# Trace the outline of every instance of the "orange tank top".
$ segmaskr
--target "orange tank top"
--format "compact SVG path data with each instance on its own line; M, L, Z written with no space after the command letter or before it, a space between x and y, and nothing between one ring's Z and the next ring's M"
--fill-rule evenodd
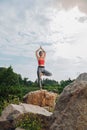
M38 62L39 67L40 66L44 66L45 62L45 60L43 59L39 59Z

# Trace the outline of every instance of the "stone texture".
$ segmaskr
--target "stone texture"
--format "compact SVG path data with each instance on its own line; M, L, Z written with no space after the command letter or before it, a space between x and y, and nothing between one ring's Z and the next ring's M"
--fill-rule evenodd
M49 118L52 113L43 108L39 106L28 104L21 103L20 105L11 104L4 109L0 118L0 130L15 130L15 123L18 118L23 116L25 114L29 114L30 113L35 114L41 117L41 119L44 119L45 120Z
M17 105L15 104L11 104L4 109L0 118L0 121L11 120L15 119L16 118L20 115L24 113L31 113L38 114L46 116L50 116L52 113L47 111L47 110L39 106L35 105L20 103L22 104Z
M24 96L24 102L28 104L32 104L37 105L43 107L48 107L46 106L54 108L55 104L55 101L57 97L57 94L52 92L48 92L47 90L37 90L39 91L30 92Z
M87 81L87 73L83 73L81 74L77 77L76 81Z
M74 82L67 86L65 88L59 98L56 105L53 115L51 116L51 120L50 124L53 124L50 126L50 130L87 130L87 73L84 73L80 75Z
M17 130L24 130L26 129L19 128L14 129Z
M0 130L15 130L15 128L14 123L7 120L5 121L0 121Z

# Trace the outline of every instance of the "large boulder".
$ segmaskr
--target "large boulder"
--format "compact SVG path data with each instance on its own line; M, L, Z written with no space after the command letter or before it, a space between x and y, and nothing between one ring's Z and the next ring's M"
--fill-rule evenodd
M24 113L31 113L38 114L46 116L50 116L52 113L41 107L36 105L26 104L22 103L18 105L15 104L11 104L9 105L4 109L0 118L0 121L11 120L12 120L16 118L20 115Z
M49 118L52 114L52 113L41 107L36 105L26 104L22 103L18 105L12 104L11 104L4 109L0 118L0 130L10 130L15 128L15 121L20 117L22 117L22 115L31 113L34 114L38 115L39 118L39 116L43 119L44 118L45 120L45 117Z
M80 75L74 82L67 86L65 88L59 98L56 104L54 112L52 116L51 117L51 122L50 120L51 127L50 125L50 130L87 130L87 73L84 73Z
M48 92L47 90L36 90L38 91L30 92L24 96L24 103L36 105L43 107L45 107L54 108L56 99L57 98L57 94L52 92Z

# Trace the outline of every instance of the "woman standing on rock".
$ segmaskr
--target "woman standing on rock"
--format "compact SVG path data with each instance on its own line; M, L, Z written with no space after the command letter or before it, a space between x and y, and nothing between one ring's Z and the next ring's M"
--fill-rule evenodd
M52 74L46 70L45 69L45 63L46 53L44 49L40 46L40 48L36 50L36 55L38 63L38 67L37 71L38 83L41 90L42 88L42 80L41 78L43 75L47 76L51 76Z

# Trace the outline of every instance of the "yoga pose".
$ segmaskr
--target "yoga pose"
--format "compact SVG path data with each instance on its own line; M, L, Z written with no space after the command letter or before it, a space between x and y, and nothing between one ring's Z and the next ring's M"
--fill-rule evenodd
M47 76L51 76L52 74L46 70L45 69L45 63L46 53L44 49L40 46L40 48L36 50L36 55L38 63L38 67L37 71L38 83L41 90L42 88L42 78L40 78L44 75Z

